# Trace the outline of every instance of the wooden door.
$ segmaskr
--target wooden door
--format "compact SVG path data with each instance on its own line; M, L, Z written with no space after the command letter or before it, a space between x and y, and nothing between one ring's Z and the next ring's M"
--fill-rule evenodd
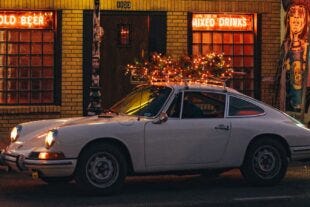
M130 14L104 13L101 16L101 23L104 29L104 36L103 43L101 47L101 54L102 58L100 79L102 90L102 105L105 110L132 90L133 86L130 82L129 76L125 76L125 65L132 63L136 60L140 60L148 57L149 27L149 16L135 13Z

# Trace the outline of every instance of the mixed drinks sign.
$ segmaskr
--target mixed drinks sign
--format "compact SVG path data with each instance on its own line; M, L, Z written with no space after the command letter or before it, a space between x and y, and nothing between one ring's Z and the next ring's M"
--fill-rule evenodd
M193 14L192 19L192 30L215 31L252 31L253 29L253 15L249 14L197 14Z

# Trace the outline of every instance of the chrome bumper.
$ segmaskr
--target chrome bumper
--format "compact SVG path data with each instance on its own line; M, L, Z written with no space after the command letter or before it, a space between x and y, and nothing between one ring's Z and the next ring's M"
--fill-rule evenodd
M74 172L77 161L76 159L53 160L47 160L29 159L24 157L23 155L9 154L2 152L0 155L0 163L7 166L11 169L16 171L30 173L34 172L38 172L40 176L45 177L56 177L71 176Z
M296 147L292 147L290 148L291 152L291 157L293 161L310 161L310 146L300 146Z

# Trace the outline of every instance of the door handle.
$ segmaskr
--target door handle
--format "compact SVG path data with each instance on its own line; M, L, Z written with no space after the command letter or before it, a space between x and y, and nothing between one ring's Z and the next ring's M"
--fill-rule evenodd
M215 129L220 130L227 130L227 131L231 128L227 125L221 124L217 126L215 126Z

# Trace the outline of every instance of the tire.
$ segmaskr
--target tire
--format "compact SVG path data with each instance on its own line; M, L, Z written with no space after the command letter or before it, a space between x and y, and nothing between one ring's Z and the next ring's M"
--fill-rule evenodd
M110 194L115 193L120 191L123 185L127 172L127 163L125 158L123 154L116 146L110 144L100 143L95 144L97 145L92 145L84 150L80 156L77 165L75 173L75 179L79 187L84 191L89 193Z
M47 183L50 184L56 185L59 184L63 184L68 183L74 179L71 177L41 177L41 181L42 180Z
M269 138L261 139L257 141L250 145L245 156L243 164L240 169L242 174L249 183L256 186L271 186L279 183L284 177L286 173L288 164L288 159L287 152L284 147L281 143L275 140Z

